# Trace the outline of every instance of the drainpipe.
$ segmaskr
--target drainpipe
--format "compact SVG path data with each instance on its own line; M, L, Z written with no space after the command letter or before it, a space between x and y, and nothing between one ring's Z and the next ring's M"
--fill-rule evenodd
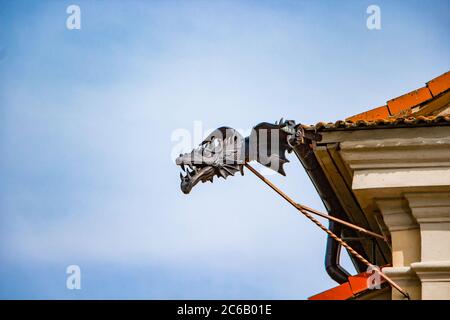
M325 207L330 215L345 220L349 221L348 217L341 205L331 186L321 168L310 145L312 140L304 139L303 143L295 145L294 149L296 154L316 189L323 202ZM350 275L339 263L341 246L329 236L327 242L325 258L325 267L326 271L331 278L340 284L345 283ZM330 220L329 225L329 229L338 236L342 236L343 230L343 226ZM351 257L357 271L360 272L365 271L365 266L358 260ZM366 255L361 243L351 244L357 252L366 257ZM357 237L357 235L353 230L345 229L345 236L352 237Z

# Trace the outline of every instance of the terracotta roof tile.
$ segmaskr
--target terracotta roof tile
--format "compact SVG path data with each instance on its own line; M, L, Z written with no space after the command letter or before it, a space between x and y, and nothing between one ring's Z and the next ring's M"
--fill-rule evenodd
M429 81L426 86L390 100L383 106L375 108L347 118L346 121L356 121L360 120L371 121L381 119L404 117L410 116L416 112L420 111L420 107L423 103L428 102L435 97L450 90L450 71L449 71Z
M363 274L358 274L354 276L352 276L348 278L348 282L350 285L352 291L355 296L367 290L368 288L368 273L361 273ZM381 278L380 280L385 280Z
M387 102L388 107L391 115L394 115L401 112L405 110L409 110L413 107L418 105L428 100L433 98L430 91L426 86L421 88L413 91L396 98L392 99Z
M361 129L384 128L412 127L427 126L441 126L450 125L450 115L448 116L428 116L406 117L393 118L370 120L371 121L361 120L354 121L348 120L344 121L340 120L334 123L330 123L320 122L315 125L310 126L306 125L302 126L306 130L322 131L333 130L348 130Z
M369 273L363 272L354 276L348 277L348 281L338 286L325 291L316 295L309 297L308 300L347 300L355 298L360 295L368 291L370 291L368 283L368 279L371 274ZM387 283L382 277L380 280L380 284Z
M450 71L449 71L431 80L427 83L427 86L431 92L433 96L435 96L449 89L450 89Z
M388 105L385 105L380 107L355 115L351 117L347 118L347 120L357 121L358 120L373 120L386 118L390 116L389 110L387 106Z
M350 286L349 282L345 282L345 283L331 289L325 291L316 295L309 297L308 300L347 300L354 297L353 293Z

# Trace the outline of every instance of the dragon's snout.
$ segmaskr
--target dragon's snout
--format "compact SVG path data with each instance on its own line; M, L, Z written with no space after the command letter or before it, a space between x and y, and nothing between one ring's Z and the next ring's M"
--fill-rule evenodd
M228 175L232 175L239 170L239 166L242 162L238 155L242 147L243 139L235 130L227 127L222 127L215 130L197 147L193 149L190 153L180 154L175 161L176 165L180 166L181 170L180 176L181 182L180 187L183 193L188 194L197 183L201 182L203 183L207 181L213 182L214 176L226 178Z
M181 181L180 185L181 191L185 194L189 194L193 187L199 182L213 181L214 172L214 168L205 164L201 162L197 163L193 161L194 155L191 153L186 153L188 154L180 155L175 161L176 165L180 166L182 172L180 172L180 177Z

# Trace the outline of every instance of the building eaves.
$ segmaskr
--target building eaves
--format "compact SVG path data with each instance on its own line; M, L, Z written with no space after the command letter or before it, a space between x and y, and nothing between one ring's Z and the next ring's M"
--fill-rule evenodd
M445 126L450 125L450 115L448 116L428 116L406 117L370 120L359 120L355 121L347 120L339 120L333 123L320 122L315 125L310 126L306 125L302 126L306 130L322 131L333 130L349 130L372 129L383 129L390 128L411 127L434 126Z

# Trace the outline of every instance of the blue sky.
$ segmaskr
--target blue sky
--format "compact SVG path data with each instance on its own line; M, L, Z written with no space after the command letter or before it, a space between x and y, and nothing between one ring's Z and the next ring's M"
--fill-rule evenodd
M194 121L201 121L204 130L225 125L247 129L262 121L274 121L282 117L309 124L321 121L333 121L384 104L386 100L422 86L427 81L449 70L450 5L448 1L319 1L2 1L0 8L0 298L63 298L185 299L244 298L302 299L336 285L326 274L323 267L325 235L249 174L196 187L188 197L180 192L178 169L170 158L175 144L171 136L176 129L194 130ZM323 209L320 199L296 159L286 166L287 177L271 176L289 195L312 207ZM67 290L65 267L74 264L81 267L81 290ZM81 7L81 30L66 30L67 8L72 3ZM381 7L381 30L366 29L367 8L372 3Z

